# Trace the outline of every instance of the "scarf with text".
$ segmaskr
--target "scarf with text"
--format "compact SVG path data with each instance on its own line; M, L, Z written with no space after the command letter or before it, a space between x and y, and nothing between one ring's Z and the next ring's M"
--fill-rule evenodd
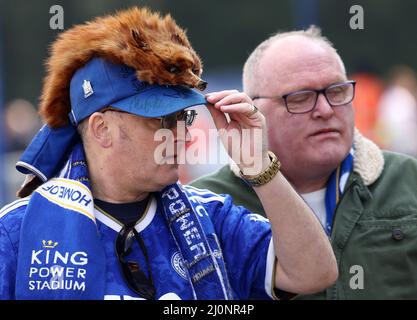
M82 144L78 143L74 147L58 177L50 179L38 188L32 195L23 220L20 238L16 279L16 299L103 299L105 292L105 255L94 216L94 204L89 182L88 171ZM210 220L208 216L198 216L183 190L179 184L173 184L156 194L158 203L163 207L168 227L184 260L189 280L195 299L231 299L232 295L220 246Z
M336 209L339 202L343 194L348 178L351 173L353 169L354 150L355 149L351 148L350 152L342 162L331 175L328 181L326 188L325 200L326 214L326 223L325 230L328 236L331 235L334 219Z

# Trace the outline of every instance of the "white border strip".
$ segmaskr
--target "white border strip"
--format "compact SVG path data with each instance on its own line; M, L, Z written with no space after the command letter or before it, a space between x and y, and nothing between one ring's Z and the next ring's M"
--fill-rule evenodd
M145 216L142 221L141 219L138 224L135 225L135 228L137 231L139 233L145 229L151 223L155 216L157 207L157 202L155 198L155 197L152 196L151 201L149 208L145 214Z
M34 173L40 178L41 178L43 182L45 182L47 181L47 177L40 171L31 165L27 163L20 161L16 163L16 167L19 166L23 167Z
M157 202L156 200L153 196L151 199L151 203L143 219L137 224L136 224L135 228L137 231L139 233L145 229L152 221L155 216L157 207ZM122 225L118 223L104 214L99 210L95 208L94 213L95 216L97 220L104 224L113 230L117 232L120 232L122 228Z
M276 259L274 246L273 242L273 238L271 237L270 243L268 249L266 265L265 280L265 289L266 293L271 297L269 298L276 300L276 297L274 296L275 280L276 279L273 279L275 271L276 265Z
M202 203L207 203L217 201L223 203L224 203L225 199L224 197L219 196L215 196L207 198L201 197L197 195L188 195L189 199L192 200Z
M122 226L115 221L108 217L97 209L95 207L94 214L96 219L113 230L117 232L120 232L122 228Z
M29 200L29 199L27 196L26 198L17 200L7 205L0 210L0 218L1 218L10 212L20 207L28 204Z

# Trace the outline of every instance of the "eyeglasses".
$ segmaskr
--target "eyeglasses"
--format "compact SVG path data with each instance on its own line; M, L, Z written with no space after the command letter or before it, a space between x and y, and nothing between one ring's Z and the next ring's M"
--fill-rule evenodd
M155 289L153 283L152 275L150 267L148 255L143 241L133 225L125 225L119 233L116 242L116 253L124 278L130 289L140 296L148 300L155 300ZM133 237L135 238L144 254L146 260L148 277L145 274L137 261L127 261L127 256L132 252L131 246L133 242Z
M161 128L166 129L173 129L178 126L177 125L178 120L179 121L183 121L185 122L185 126L191 126L194 122L198 113L194 110L184 110L177 112L161 117L157 117L154 119L160 119L161 123ZM111 107L107 107L104 109L100 111L103 113L109 111L125 113L127 113L128 112Z
M355 93L355 81L350 80L345 82L337 83L331 85L323 89L315 90L302 90L296 91L280 96L273 97L263 96L256 96L252 98L253 100L258 99L283 99L288 112L294 114L300 114L307 113L315 109L318 99L319 94L323 94L330 106L335 107L345 105L353 101Z

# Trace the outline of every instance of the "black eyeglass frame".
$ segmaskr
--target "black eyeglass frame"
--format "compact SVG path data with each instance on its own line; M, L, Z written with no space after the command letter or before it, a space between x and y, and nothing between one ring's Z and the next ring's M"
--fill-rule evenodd
M341 106L348 104L352 102L355 96L355 91L356 81L352 80L347 80L349 81L335 83L328 86L322 89L313 89L297 90L281 96L256 96L252 97L252 100L261 99L283 99L287 112L294 114L304 114L313 111L316 107L319 95L323 94L330 106L334 107ZM316 95L315 101L312 108L306 111L298 112L291 111L288 105L287 98L296 94L303 93L305 92L314 92ZM352 95L351 99L349 101L338 104L332 103L329 99L326 92L330 89L339 86L344 85L348 85L346 84L350 84L353 86Z
M134 227L134 225L124 225L116 238L115 247L116 255L124 278L129 288L138 295L148 300L155 300L156 291L153 282L152 273L146 248L142 239ZM126 243L129 237L129 236L133 231L133 236L144 254L147 266L148 278L140 267L139 263L134 261L127 261L127 257L131 251L131 245L126 249Z

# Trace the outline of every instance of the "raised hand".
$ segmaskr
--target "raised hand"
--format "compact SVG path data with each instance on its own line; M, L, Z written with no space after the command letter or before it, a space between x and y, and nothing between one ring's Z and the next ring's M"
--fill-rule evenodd
M268 144L266 132L266 122L264 117L260 111L256 108L248 95L242 92L235 90L227 90L223 91L211 93L206 96L207 100L210 104L208 108L212 116L220 137L229 155L236 163L245 175L256 175L269 165L270 161L268 154Z

